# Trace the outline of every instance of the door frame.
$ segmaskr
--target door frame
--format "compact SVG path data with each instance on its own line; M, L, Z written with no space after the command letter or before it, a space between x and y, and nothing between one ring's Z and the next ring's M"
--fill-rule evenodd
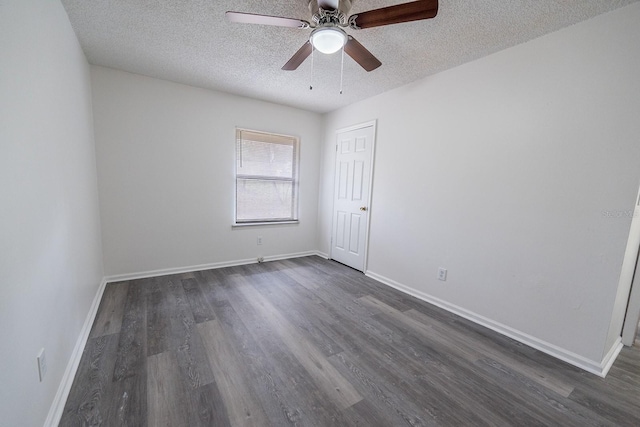
M639 276L640 268L640 257L636 263L634 277L632 281L625 317L621 334L622 338L622 343L627 346L632 346L635 341L640 320L640 280Z
M639 189L635 202L626 251L625 252L619 284L619 291L625 292L627 297L621 334L622 343L627 346L633 346L638 328L638 324L640 320L640 211L640 191Z
M373 183L375 164L375 151L377 135L377 118L373 120L342 128L336 130L334 134L334 145L335 147L333 159L333 179L332 183L333 187L331 209L331 223L329 255L329 259L332 259L334 230L335 222L335 204L336 196L335 189L337 152L338 146L338 135L342 133L356 130L368 127L372 127L373 138L371 148L369 187L368 191L367 224L365 232L364 252L363 255L364 260L362 272L366 274L368 265L369 239L371 224L372 201L373 187Z

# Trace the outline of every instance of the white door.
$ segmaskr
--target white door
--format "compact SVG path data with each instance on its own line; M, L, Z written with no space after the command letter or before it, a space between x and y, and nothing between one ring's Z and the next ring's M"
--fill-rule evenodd
M371 169L374 139L374 124L369 124L365 126L339 131L337 137L335 172L334 203L331 258L360 271L364 272L367 240L369 213L369 203L371 179Z

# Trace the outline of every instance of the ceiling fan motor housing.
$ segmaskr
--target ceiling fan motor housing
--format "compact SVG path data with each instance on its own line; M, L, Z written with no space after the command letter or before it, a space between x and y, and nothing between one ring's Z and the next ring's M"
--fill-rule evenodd
M347 15L338 10L326 10L321 8L318 10L318 14L313 15L312 20L316 25L320 27L329 26L347 26L348 19Z
M306 7L310 10L312 16L319 15L319 9L323 9L326 11L336 10L341 12L343 15L347 15L351 9L352 5L352 0L301 0Z

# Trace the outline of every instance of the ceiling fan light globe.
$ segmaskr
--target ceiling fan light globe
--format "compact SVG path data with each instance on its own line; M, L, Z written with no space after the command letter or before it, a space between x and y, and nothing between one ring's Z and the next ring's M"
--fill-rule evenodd
M311 34L310 40L314 48L324 54L332 54L340 50L345 45L347 37L345 33L341 30L336 28L320 28Z

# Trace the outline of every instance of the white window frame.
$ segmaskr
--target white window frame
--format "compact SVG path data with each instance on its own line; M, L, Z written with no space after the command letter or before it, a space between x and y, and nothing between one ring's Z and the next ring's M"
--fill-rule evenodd
M299 199L298 195L299 181L300 155L300 138L295 136L270 132L260 131L244 128L236 128L234 168L234 208L233 227L238 227L262 225L295 224L299 223ZM268 139L286 138L292 140L293 144L293 165L292 178L284 178L242 175L238 171L238 156L241 155L240 144L242 132L247 132L265 135L265 142L269 143ZM292 182L292 217L280 219L268 219L238 220L238 213L237 209L238 203L238 184L239 178L244 179L266 179L277 181Z

